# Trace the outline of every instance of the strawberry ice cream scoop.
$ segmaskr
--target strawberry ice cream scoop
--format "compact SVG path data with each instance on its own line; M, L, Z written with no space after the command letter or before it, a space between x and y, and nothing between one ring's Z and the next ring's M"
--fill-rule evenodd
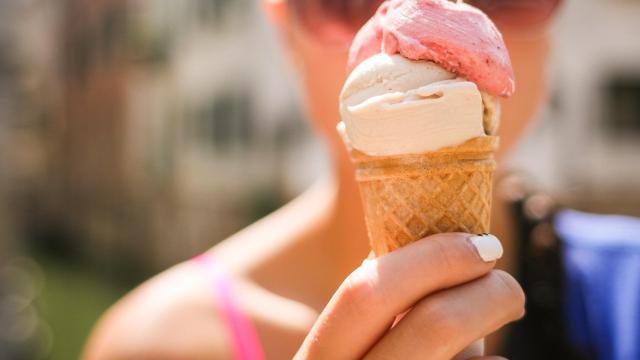
M495 96L511 96L514 91L514 74L505 44L500 33L490 19L480 10L467 4L445 0L390 0L383 3L366 25L358 32L351 46L349 58L349 68L352 69L366 59L380 52L391 54L398 53L408 59L432 61L449 71L477 84L479 89Z

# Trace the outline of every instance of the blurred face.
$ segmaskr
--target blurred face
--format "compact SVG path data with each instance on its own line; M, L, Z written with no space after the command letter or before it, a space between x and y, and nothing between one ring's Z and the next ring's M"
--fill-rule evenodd
M347 75L346 68L349 44L356 32L376 10L382 0L267 0L265 6L285 40L293 63L302 81L307 106L315 127L334 145L342 146L334 129L339 120L338 101L340 90ZM480 8L487 13L501 30L510 53L516 77L516 94L503 102L503 113L500 132L501 140L501 153L508 151L521 135L544 99L546 84L545 68L549 41L547 29L550 20L561 0L470 0L466 2Z

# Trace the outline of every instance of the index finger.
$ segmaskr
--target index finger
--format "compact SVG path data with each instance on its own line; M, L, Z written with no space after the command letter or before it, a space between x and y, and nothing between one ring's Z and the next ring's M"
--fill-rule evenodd
M376 259L366 260L342 283L323 311L305 340L296 358L306 359L323 358L342 359L362 357L376 341L389 327L395 316L411 307L415 302L433 292L458 285L478 278L488 273L495 266L495 260L501 256L502 248L498 239L492 235L475 236L462 233L449 233L430 236Z

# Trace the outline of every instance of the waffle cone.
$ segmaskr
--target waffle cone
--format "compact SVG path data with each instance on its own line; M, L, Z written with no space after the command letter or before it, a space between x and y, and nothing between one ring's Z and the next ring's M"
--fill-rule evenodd
M351 148L351 157L356 166L356 178L360 189L371 247L376 255L380 256L431 234L449 232L483 233L489 232L492 192L492 179L495 166L494 154L498 144L498 138L494 136L485 136L472 139L458 146L445 148L434 152L393 156L370 156Z

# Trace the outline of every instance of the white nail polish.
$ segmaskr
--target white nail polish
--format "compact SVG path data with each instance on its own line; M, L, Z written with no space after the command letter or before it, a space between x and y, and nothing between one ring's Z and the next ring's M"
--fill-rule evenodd
M503 253L503 249L501 244L497 237L493 235L489 234L478 234L480 235L471 236L469 239L476 248L481 258L486 262L490 262L501 258Z

